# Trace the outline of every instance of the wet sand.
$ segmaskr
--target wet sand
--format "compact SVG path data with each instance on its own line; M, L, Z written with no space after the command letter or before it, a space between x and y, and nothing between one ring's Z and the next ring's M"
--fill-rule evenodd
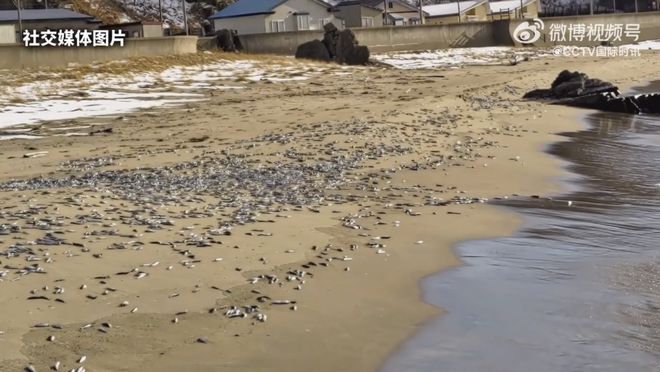
M110 118L74 119L54 124L113 130L93 136L4 141L0 150L1 220L9 234L0 236L3 251L15 247L19 255L0 258L6 273L0 286L3 316L0 320L0 358L8 370L18 370L30 364L43 371L59 360L65 370L78 366L77 360L85 354L84 365L91 371L146 370L374 370L399 345L442 311L420 300L419 278L459 264L450 247L459 241L512 234L520 224L516 217L479 202L509 195L540 195L557 192L561 163L540 151L561 132L577 129L578 110L519 100L525 91L549 85L561 68L575 69L626 87L660 73L659 54L648 54L642 59L547 59L512 65L438 71L402 71L379 68L356 69L348 76L318 76L306 82L255 83L240 91L204 92L208 101ZM22 275L35 263L46 272ZM247 317L228 318L234 305ZM24 156L48 150L44 156Z

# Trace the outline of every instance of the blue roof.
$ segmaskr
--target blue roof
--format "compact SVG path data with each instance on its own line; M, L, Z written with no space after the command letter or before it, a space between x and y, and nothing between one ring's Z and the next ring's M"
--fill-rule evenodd
M278 6L286 2L288 0L239 0L239 1L227 7L221 11L211 16L210 19L215 19L239 17L262 14L270 14Z

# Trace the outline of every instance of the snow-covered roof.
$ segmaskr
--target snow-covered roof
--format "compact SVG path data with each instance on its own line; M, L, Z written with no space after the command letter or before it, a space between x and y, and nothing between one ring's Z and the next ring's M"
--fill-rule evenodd
M521 0L506 0L504 1L490 2L490 13L504 13L512 11L521 8ZM526 6L538 0L522 0L522 6Z
M456 2L447 3L424 6L423 9L428 15L430 17L438 17L443 16L458 15L459 11L459 4ZM463 13L469 10L486 2L488 0L471 0L467 1L460 1L460 12Z

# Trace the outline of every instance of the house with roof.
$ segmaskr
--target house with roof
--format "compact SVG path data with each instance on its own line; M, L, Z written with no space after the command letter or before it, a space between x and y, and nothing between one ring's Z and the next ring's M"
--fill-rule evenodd
M336 16L344 21L344 27L354 28L355 27L379 27L383 26L383 11L379 8L367 5L358 0L349 0L347 1L343 1L335 5L336 12Z
M421 24L418 7L415 6L404 0L359 0L362 4L379 9L383 12L385 25L393 25L397 26L402 25L408 25Z
M278 32L312 30L321 30L325 24L332 22L337 26L342 26L335 17L335 11L331 5L322 0L240 0L208 18L213 22L215 30L228 29L237 30L240 35Z
M98 28L99 23L94 17L67 9L55 8L49 9L21 9L21 22L23 29L38 30L38 31L48 29L54 30L65 29L94 29ZM19 19L17 10L0 10L0 33L3 34L1 43L8 42L13 43L19 41ZM13 41L9 41L9 35L12 28L15 36Z
M446 24L466 22L474 22L487 21L490 9L488 0L469 0L424 6L423 11L428 14L425 20L427 24Z
M534 18L538 18L539 8L539 0L506 0L502 1L496 1L490 2L490 12L492 19L507 19L524 18L529 19Z

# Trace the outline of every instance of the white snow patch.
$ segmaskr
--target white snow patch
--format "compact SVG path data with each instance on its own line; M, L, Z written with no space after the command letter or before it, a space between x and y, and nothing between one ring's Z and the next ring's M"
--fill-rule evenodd
M456 48L428 51L416 53L405 52L399 53L391 53L373 56L374 59L378 61L400 69L431 69L445 67L458 67L474 65L506 65L515 62L519 62L527 58L531 59L538 58L552 54L546 51L536 49L505 47L482 47L480 48Z
M161 72L150 72L130 74L121 76L97 73L89 74L79 79L70 79L58 80L55 73L52 80L44 79L14 87L0 88L0 128L23 124L34 124L46 121L74 119L84 117L118 115L141 109L175 105L205 99L203 94L190 91L243 89L245 84L258 81L269 81L274 83L295 82L303 81L329 70L312 65L293 65L265 63L256 61L235 61L219 60L205 65L172 67ZM20 98L19 103L12 102L12 98Z

